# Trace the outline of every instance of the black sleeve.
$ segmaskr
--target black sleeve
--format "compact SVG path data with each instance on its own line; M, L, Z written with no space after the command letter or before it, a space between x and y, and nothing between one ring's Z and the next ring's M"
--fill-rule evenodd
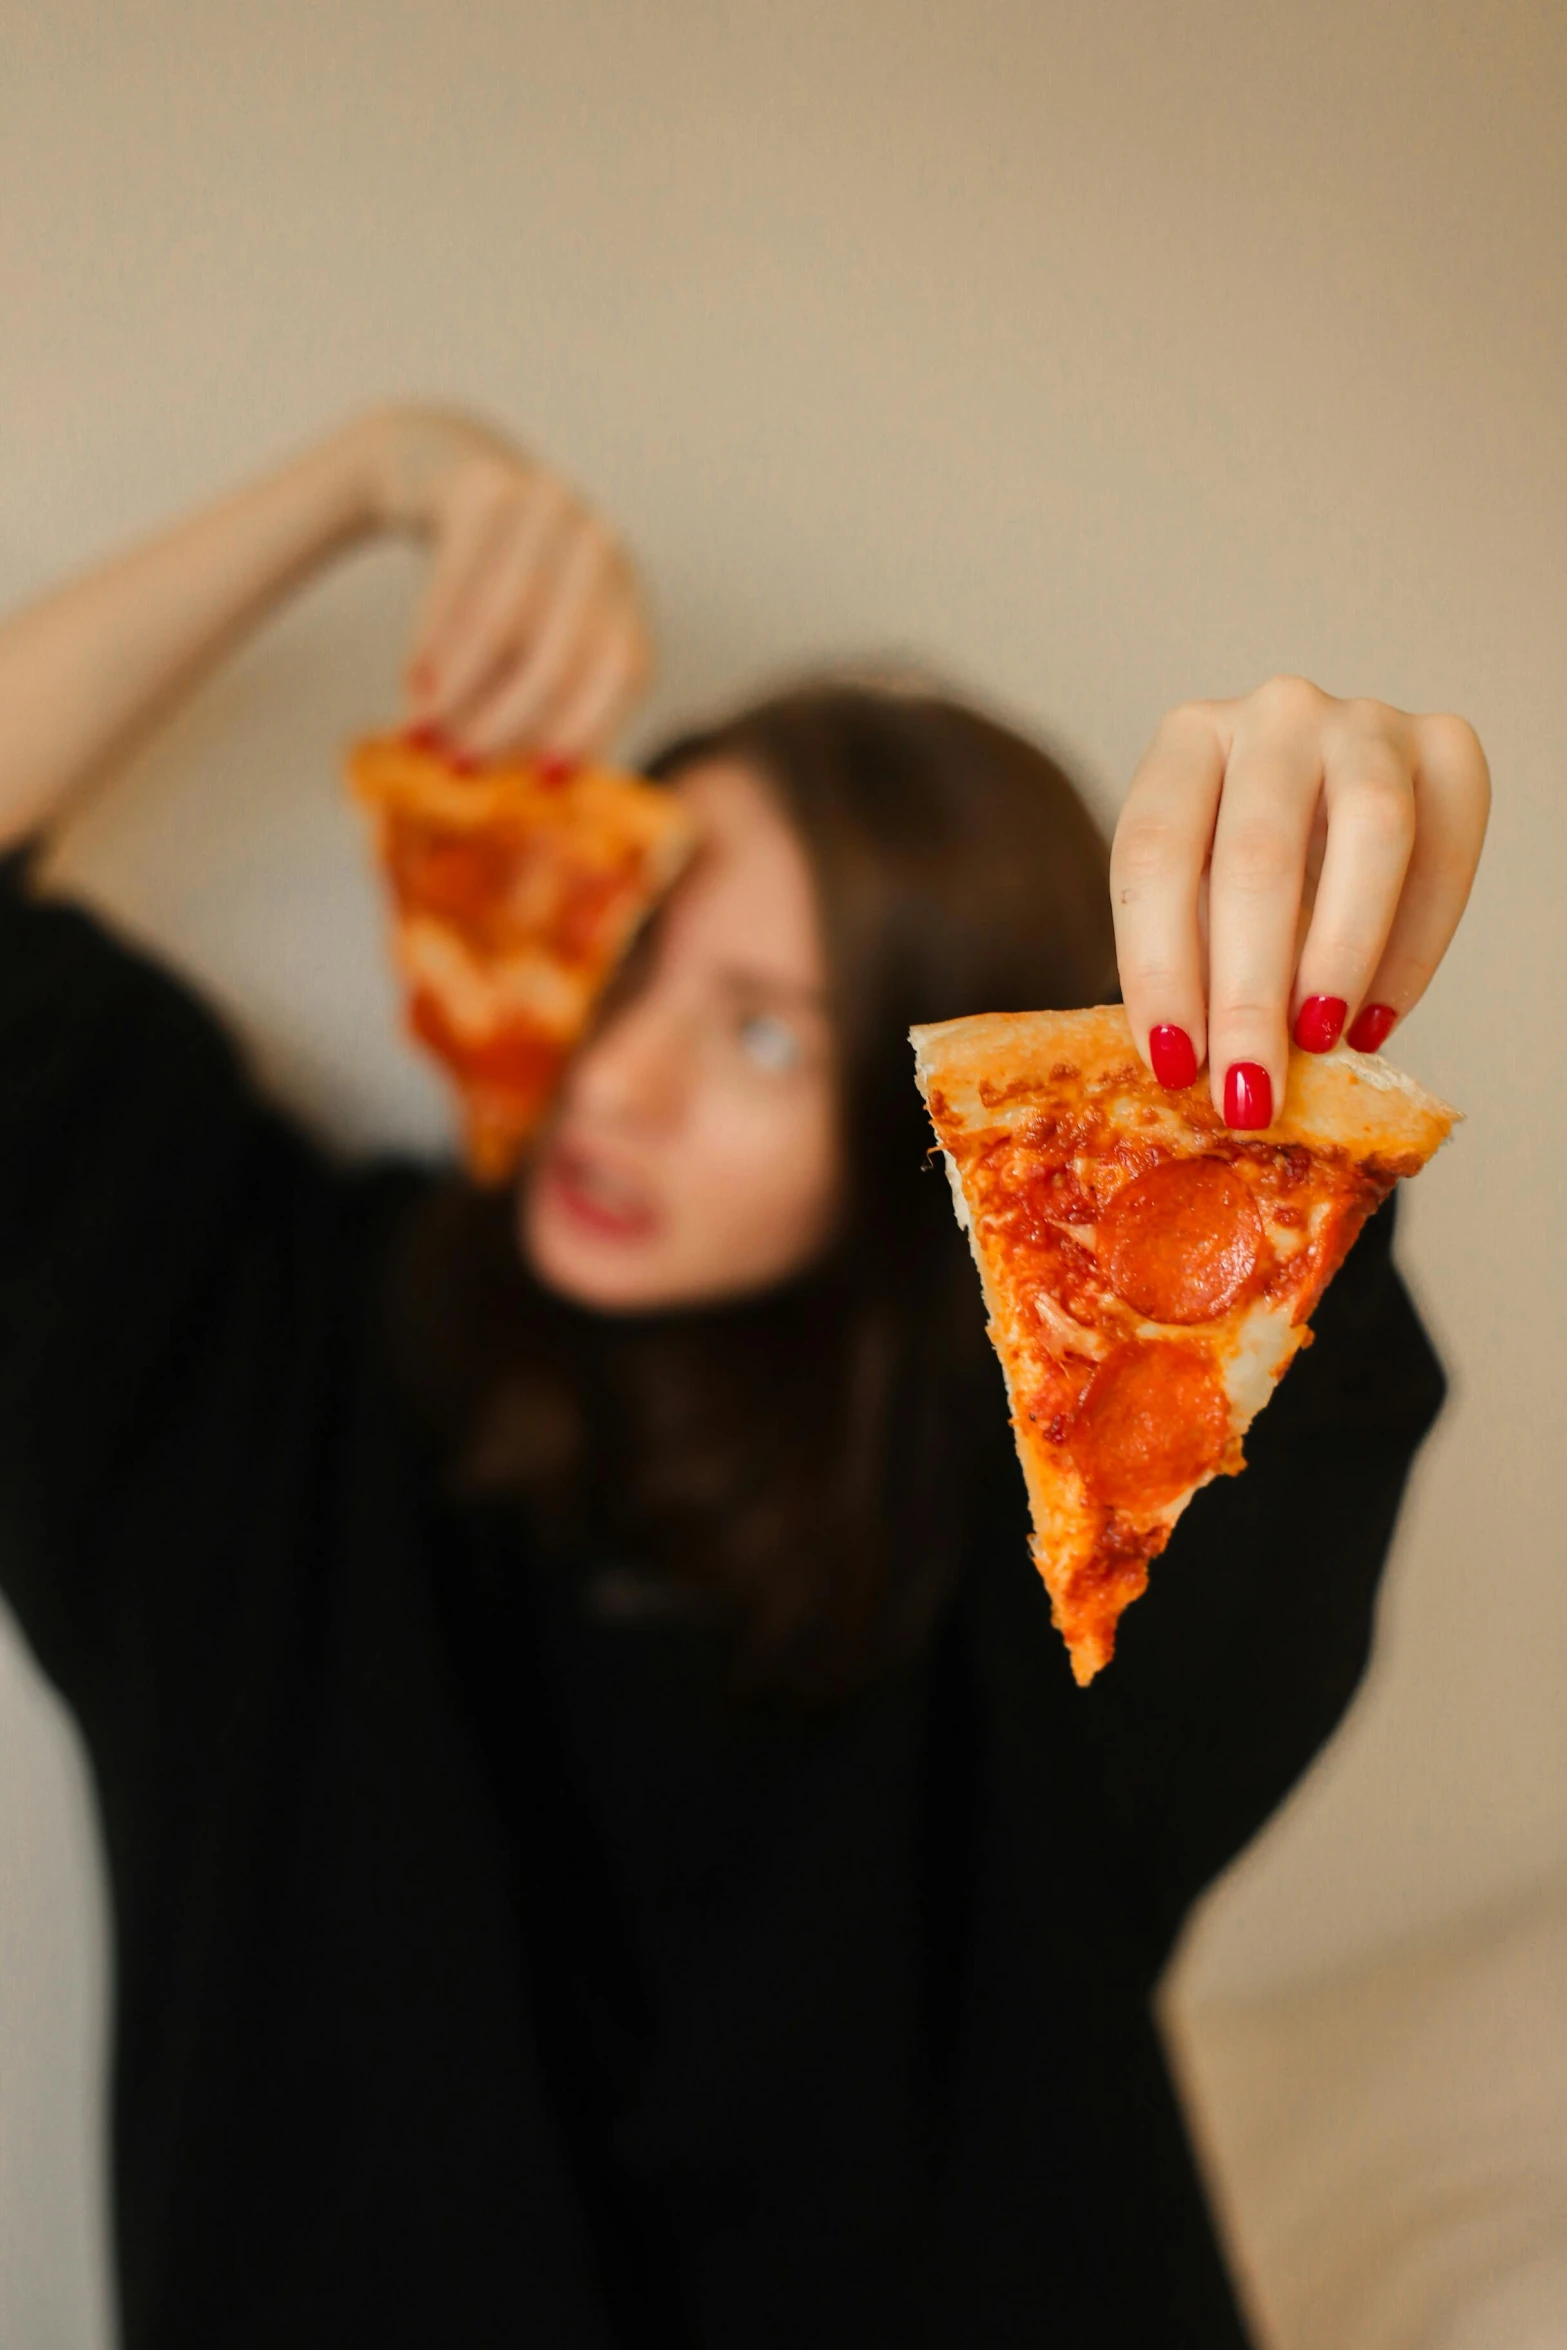
M1158 1954L1166 1951L1194 1897L1247 1843L1306 1768L1344 1714L1368 1661L1377 1588L1411 1462L1444 1399L1445 1377L1391 1258L1395 1204L1390 1200L1368 1225L1314 1315L1314 1343L1298 1357L1245 1441L1249 1465L1240 1477L1219 1479L1197 1495L1153 1569L1147 1594L1122 1620L1114 1663L1080 1697L1080 1729L1096 1760L1120 1846L1131 1858L1131 1891Z
M257 1094L219 1024L182 983L83 909L32 893L27 848L0 859L0 1584L40 1662L66 1693L143 1604L183 1605L184 1552L196 1559L195 1494L220 1492L229 1460L260 1449L262 1426L281 1407L290 1379L281 1338L307 1227L322 1227L334 1186L327 1162Z

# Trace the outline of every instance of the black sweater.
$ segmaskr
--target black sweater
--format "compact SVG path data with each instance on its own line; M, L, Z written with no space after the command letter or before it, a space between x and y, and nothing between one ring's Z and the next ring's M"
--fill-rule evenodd
M0 1583L87 1742L111 1883L115 1962L112 2182L125 2350L692 2345L702 2350L1241 2343L1148 2001L1184 1910L1273 1809L1340 1717L1365 1664L1376 1581L1411 1458L1443 1389L1376 1218L1318 1312L1318 1335L1249 1439L1250 1470L1198 1496L1095 1687L1076 1690L1024 1548L1020 1490L979 1496L954 1599L919 1659L834 1716L727 1704L705 1633L613 1571L535 1568L515 1519L447 1505L389 1368L378 1302L392 1241L427 1177L393 1161L340 1169L258 1096L216 1024L185 988L81 912L31 899L17 857L0 869Z

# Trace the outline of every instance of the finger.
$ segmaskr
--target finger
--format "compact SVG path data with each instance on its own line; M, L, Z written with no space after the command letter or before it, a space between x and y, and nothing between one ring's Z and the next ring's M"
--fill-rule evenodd
M552 755L579 761L606 751L650 681L652 670L651 646L640 604L628 574L619 576L608 616L591 631L576 672L559 694L553 707L539 723L541 746Z
M1415 720L1415 840L1398 906L1358 1016L1351 1021L1348 1040L1362 1049L1377 1050L1395 1024L1417 1004L1446 951L1467 902L1485 836L1490 804L1490 777L1484 753L1472 729L1463 719L1442 715Z
M1417 837L1413 743L1382 732L1346 732L1328 743L1321 800L1326 818L1326 840L1311 919L1298 964L1291 1003L1291 1029L1296 1042L1309 1050L1329 1050L1364 997L1388 940Z
M482 694L471 703L463 715L461 743L476 759L491 763L507 758L534 759L553 753L553 723L559 707L576 695L595 651L592 643L579 643L571 649L567 665L554 681L542 706L531 692L524 698L520 691L524 659L521 652L488 680Z
M491 759L507 754L559 758L581 764L605 745L621 710L634 692L636 647L631 627L624 624L595 625L583 633L542 701L519 670L509 674L470 723L468 736L478 756Z
M462 746L479 756L492 756L492 746L503 740L525 748L534 744L541 723L585 656L596 604L602 599L605 569L612 558L606 534L595 522L577 527L551 580L542 618L520 658L501 679L492 679L482 700L452 721Z
M497 675L510 671L546 622L556 572L576 526L570 500L552 482L511 512L503 529L490 543L483 566L471 574L449 610L443 632L431 656L436 675L430 716L463 741L467 717L474 705L487 696Z
M1198 704L1169 713L1138 768L1116 829L1111 858L1112 902L1122 994L1135 1042L1161 1083L1177 1087L1194 1081L1207 1049L1203 978L1204 958L1201 912L1204 875L1221 794L1229 738L1216 715Z
M411 638L405 681L411 712L416 719L427 718L443 653L457 628L457 615L507 524L514 500L497 497L481 483L458 494L448 521L437 542L423 599Z
M553 757L585 763L603 755L615 737L637 691L636 645L629 629L601 652L540 729L540 749Z
M1209 1053L1211 1098L1228 1126L1244 1129L1267 1126L1283 1100L1288 1054L1286 1017L1295 962L1308 847L1322 779L1314 733L1295 727L1236 747L1229 759L1214 836L1209 895Z

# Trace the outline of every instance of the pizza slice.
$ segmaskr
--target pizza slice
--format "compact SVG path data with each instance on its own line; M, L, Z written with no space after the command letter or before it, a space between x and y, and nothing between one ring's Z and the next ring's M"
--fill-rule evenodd
M413 736L374 737L355 746L347 760L351 789L374 817L377 847L392 899L394 953L404 983L408 1029L445 1065L461 1096L466 1163L477 1182L496 1185L512 1175L591 1011L643 917L680 868L692 845L689 821L668 790L613 771L530 764L473 772Z
M1342 1046L1324 1057L1292 1051L1282 1113L1263 1133L1231 1133L1212 1108L1205 1078L1176 1095L1161 1089L1138 1057L1120 1006L1070 1012L979 1016L913 1029L917 1073L979 1271L1033 1514L1033 1554L1081 1685L1111 1659L1119 1614L1146 1589L1148 1568L1198 1487L1244 1468L1241 1439L1297 1351L1311 1340L1307 1320L1370 1212L1441 1145L1458 1114L1380 1059Z

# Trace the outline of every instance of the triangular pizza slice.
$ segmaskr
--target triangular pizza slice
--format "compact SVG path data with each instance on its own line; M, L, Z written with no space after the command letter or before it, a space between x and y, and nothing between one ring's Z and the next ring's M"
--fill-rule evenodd
M690 823L670 791L621 772L539 764L472 771L411 735L364 740L348 755L349 784L374 816L378 851L391 893L395 957L403 980L408 1028L446 1066L462 1102L466 1164L480 1183L499 1184L513 1173L596 1002L645 914L675 876L693 844Z
M1281 1115L1262 1133L1231 1133L1212 1109L1205 1077L1179 1094L1161 1089L1135 1053L1124 1010L1113 1006L1072 1012L978 1016L913 1029L917 1072L979 1271L1033 1513L1033 1552L1080 1685L1111 1659L1119 1614L1146 1589L1148 1568L1198 1487L1244 1466L1240 1440L1298 1350L1309 1341L1308 1318L1371 1211L1443 1142L1457 1114L1383 1061L1342 1046L1323 1057L1292 1051Z

